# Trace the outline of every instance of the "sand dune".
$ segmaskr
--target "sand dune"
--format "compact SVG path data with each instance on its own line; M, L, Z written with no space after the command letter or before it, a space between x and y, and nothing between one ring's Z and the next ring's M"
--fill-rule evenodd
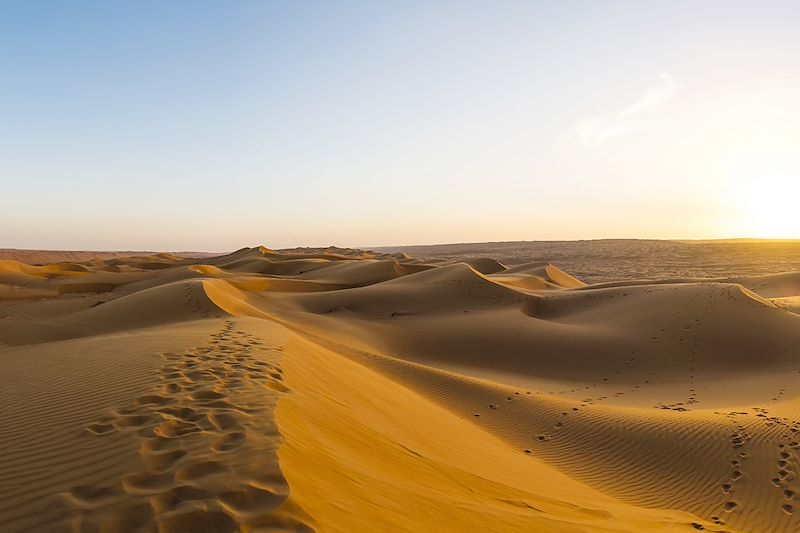
M546 261L510 265L486 258L420 260L400 253L376 253L338 248L275 251L259 246L216 257L194 259L166 254L32 265L16 260L0 261L0 527L1 531L507 531L586 532L696 531L789 532L800 530L800 510L796 510L800 422L795 407L800 390L800 275L793 273L618 281L590 286Z
M77 251L43 250L0 249L0 259L18 261L30 264L47 264L67 262L86 262L96 260L104 260L116 258L127 258L139 256L151 256L157 254L153 252L142 251L138 252L130 251ZM187 258L196 258L211 257L218 254L204 252L173 252L172 256Z

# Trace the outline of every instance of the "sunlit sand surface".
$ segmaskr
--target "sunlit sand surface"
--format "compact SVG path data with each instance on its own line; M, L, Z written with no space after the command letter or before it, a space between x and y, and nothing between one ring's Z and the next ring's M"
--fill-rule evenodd
M283 251L249 247L220 257L191 258L174 255L37 260L31 255L0 261L0 528L3 532L376 531L665 532L688 531L794 532L800 530L800 412L800 276L789 252L766 273L752 254L727 273L720 258L710 253L706 270L694 259L680 272L680 256L624 254L622 243L604 243L617 251L620 265L615 272L606 254L562 252L564 264L461 249L377 253L338 249Z

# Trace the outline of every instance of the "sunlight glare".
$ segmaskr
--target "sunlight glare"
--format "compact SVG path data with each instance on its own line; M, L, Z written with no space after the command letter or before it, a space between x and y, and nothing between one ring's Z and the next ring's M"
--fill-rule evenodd
M776 154L774 149L760 153L760 157L751 157L746 160L741 160L737 178L733 180L732 208L737 214L737 234L761 238L784 239L800 239L800 157L783 154Z

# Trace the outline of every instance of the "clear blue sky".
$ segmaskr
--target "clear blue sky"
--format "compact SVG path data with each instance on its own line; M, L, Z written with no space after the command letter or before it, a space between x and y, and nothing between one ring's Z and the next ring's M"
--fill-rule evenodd
M800 238L800 224L793 212L800 190L800 7L796 1L301 2L142 1L112 2L0 0L0 247L83 249L227 250L246 245L367 245L498 240L617 237L692 238L751 236Z

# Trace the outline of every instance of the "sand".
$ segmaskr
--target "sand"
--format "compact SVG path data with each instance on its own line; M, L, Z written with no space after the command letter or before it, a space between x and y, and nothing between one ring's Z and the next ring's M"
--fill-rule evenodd
M487 257L426 257L335 248L274 251L259 246L216 257L190 258L167 254L34 263L0 260L0 532L386 531L655 532L694 531L791 532L800 530L798 491L800 364L800 272L733 272L727 276L591 281L539 259L512 265Z
M72 251L50 250L38 250L20 249L0 248L0 260L11 260L38 265L61 262L86 262L99 259L106 259L157 256L157 252L139 251ZM176 252L168 254L174 257L193 258L212 257L219 254L205 252L188 252Z

